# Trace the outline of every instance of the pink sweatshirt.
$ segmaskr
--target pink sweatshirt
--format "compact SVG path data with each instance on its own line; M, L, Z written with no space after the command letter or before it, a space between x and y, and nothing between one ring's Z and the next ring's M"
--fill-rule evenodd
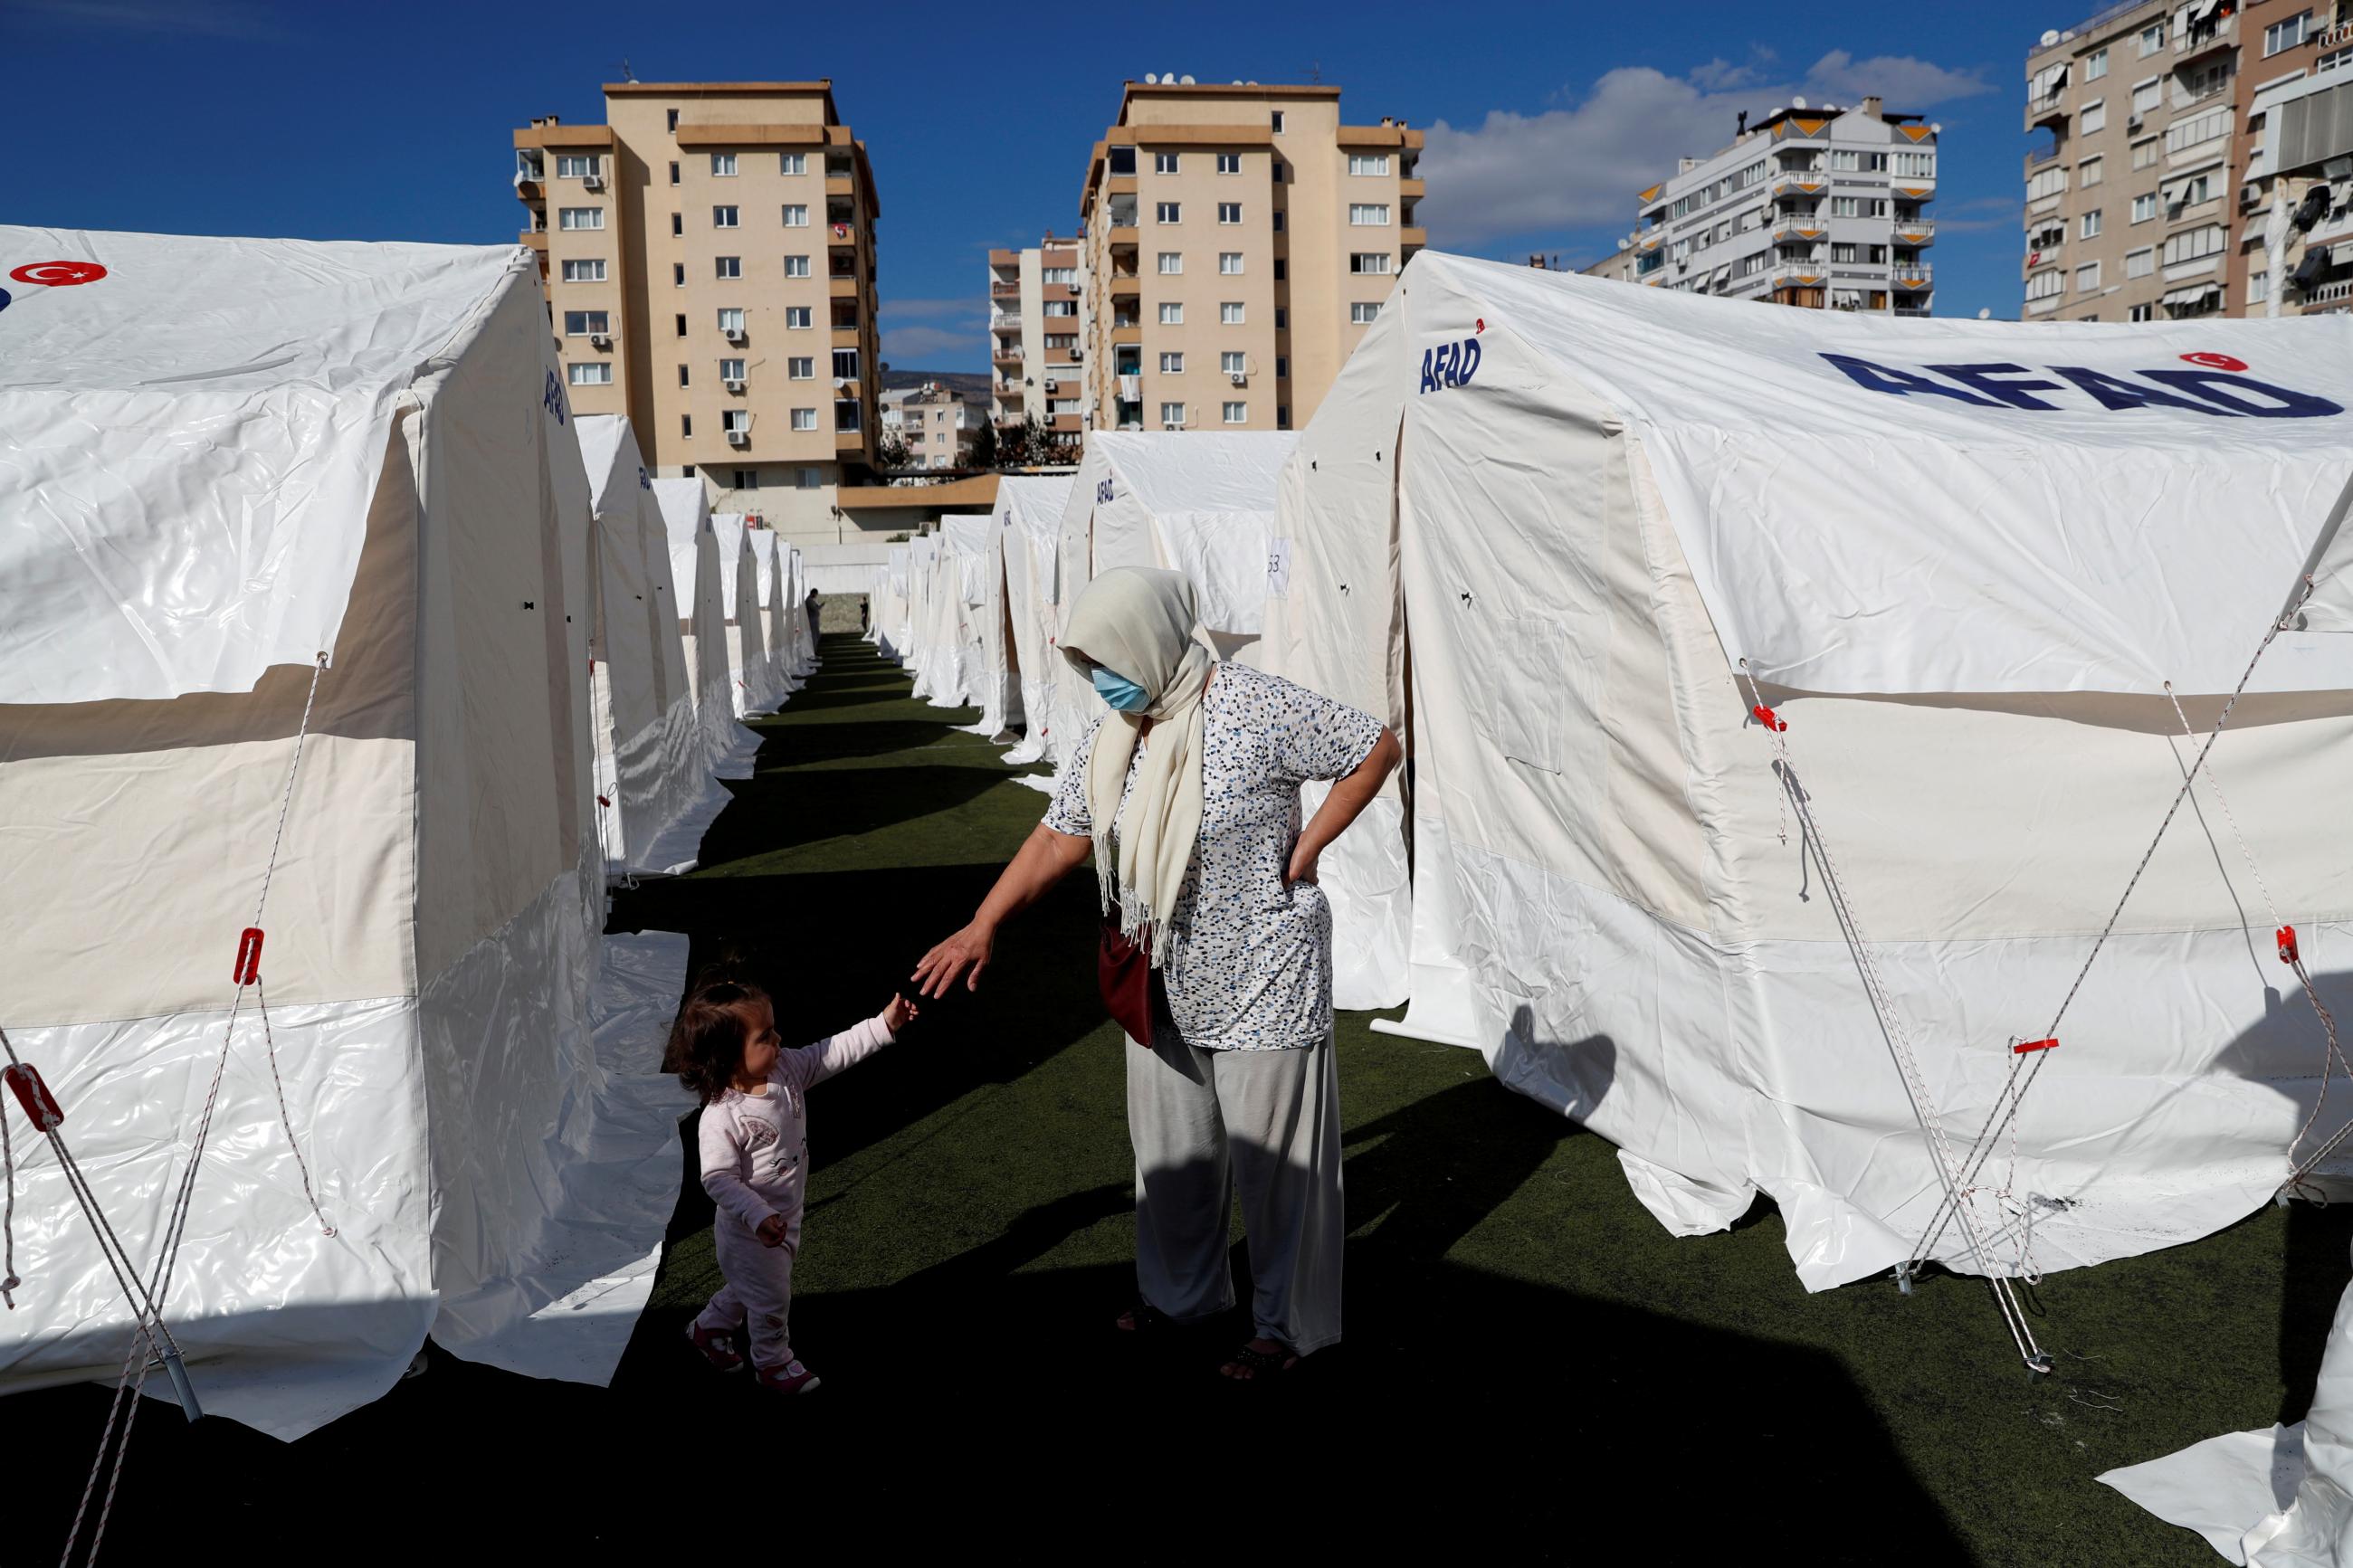
M786 1217L788 1239L797 1244L806 1184L806 1090L893 1042L879 1015L817 1043L779 1052L763 1094L751 1096L731 1087L704 1106L700 1121L699 1143L702 1184L719 1209L754 1231L773 1214Z

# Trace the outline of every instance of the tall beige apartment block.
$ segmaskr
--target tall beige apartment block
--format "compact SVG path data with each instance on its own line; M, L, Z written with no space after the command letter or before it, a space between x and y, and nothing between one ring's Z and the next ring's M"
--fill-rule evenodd
M549 116L514 132L515 187L531 217L522 237L541 254L549 312L575 409L628 416L655 474L702 476L716 510L755 513L779 532L815 540L839 537L836 488L861 481L871 468L879 423L874 228L881 209L865 149L839 117L828 80L789 82L606 84L606 124L568 126Z
M1084 394L1082 364L1080 302L1083 289L1080 238L1058 238L1050 232L1035 247L992 250L989 255L989 321L993 421L1001 427L1017 426L1034 416L1042 428L1073 435L1081 429Z
M1372 127L1341 123L1338 87L1198 84L1151 79L1125 83L1118 117L1093 149L1081 201L1084 279L1080 312L1086 423L1094 428L1271 430L1303 426L1387 298L1398 270L1426 241L1415 213L1424 187L1416 169L1423 134L1390 119Z
M2027 55L2025 129L2038 142L2025 159L2024 317L2030 320L2134 321L2246 313L2239 233L2247 222L2240 199L2250 156L2242 89L2249 72L2265 73L2266 23L2232 0L2141 0L2116 5L2070 27L2046 32Z

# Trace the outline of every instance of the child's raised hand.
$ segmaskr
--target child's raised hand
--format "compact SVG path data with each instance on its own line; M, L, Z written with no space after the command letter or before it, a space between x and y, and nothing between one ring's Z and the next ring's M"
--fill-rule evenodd
M786 1238L786 1220L781 1215L772 1214L761 1222L755 1233L759 1240L766 1247L775 1247L782 1246Z
M884 1026L895 1037L908 1024L919 1016L920 1010L913 1002L902 994L894 994L881 1015Z

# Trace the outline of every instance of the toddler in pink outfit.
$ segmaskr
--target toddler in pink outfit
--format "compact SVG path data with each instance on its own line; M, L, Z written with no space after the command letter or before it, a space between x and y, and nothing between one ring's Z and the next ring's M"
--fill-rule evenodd
M705 986L687 1002L672 1032L664 1067L702 1100L699 1138L702 1183L719 1209L713 1226L717 1260L726 1281L689 1330L689 1338L709 1362L730 1372L744 1364L733 1339L748 1323L752 1361L762 1386L780 1394L807 1393L819 1382L791 1352L788 1327L792 1268L799 1243L806 1180L806 1091L891 1043L918 1011L912 1002L897 996L876 1016L814 1044L783 1050L767 994L749 983L723 982Z

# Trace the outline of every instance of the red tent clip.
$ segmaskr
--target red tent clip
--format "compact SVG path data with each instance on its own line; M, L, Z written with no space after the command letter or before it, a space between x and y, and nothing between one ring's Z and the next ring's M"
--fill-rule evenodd
M2021 1042L2013 1047L2013 1053L2021 1055L2054 1048L2060 1044L2056 1037L2037 1040Z
M241 933L233 969L232 979L234 983L242 985L257 984L259 976L259 963L264 941L264 931L260 927L248 927Z
M599 805L609 808L612 805L612 801L605 795L599 795L596 797Z
M2294 925L2284 925L2277 929L2276 937L2278 955L2282 963L2293 965L2299 962L2299 952Z
M1771 707L1760 703L1752 707L1752 714L1767 731L1785 731L1788 727L1785 721L1780 721Z
M63 1120L61 1110L37 1072L30 1064L17 1063L0 1072L0 1079L5 1079L36 1129L47 1132L60 1125Z

